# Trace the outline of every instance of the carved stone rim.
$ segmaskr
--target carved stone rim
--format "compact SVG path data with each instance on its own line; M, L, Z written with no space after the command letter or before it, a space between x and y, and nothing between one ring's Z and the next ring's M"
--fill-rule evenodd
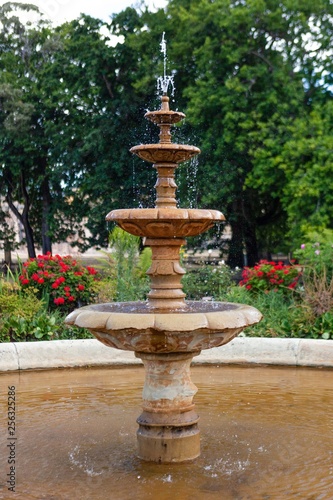
M201 150L196 146L183 144L173 143L164 143L142 144L134 146L129 151L136 154L141 151L150 151L157 152L155 151L179 152L177 151L192 153L196 155L200 154Z
M224 215L220 212L216 210L200 209L190 209L168 208L164 208L142 209L135 208L131 209L119 209L111 211L106 217L106 220L133 220L137 219L166 221L171 220L201 221L200 222L205 220L224 221L225 219Z
M242 304L216 302L213 304L229 306L231 307L219 311L199 312L189 312L183 313L185 311L160 313L153 310L145 312L115 312L113 309L122 305L133 304L133 308L137 303L131 303L92 304L76 310L66 317L65 322L68 324L74 325L92 330L101 330L113 332L125 330L131 330L148 334L148 331L178 333L190 331L194 333L197 330L201 332L206 331L210 334L215 332L217 333L227 329L236 329L243 328L258 323L262 317L261 313L253 307ZM110 307L111 311L106 311Z

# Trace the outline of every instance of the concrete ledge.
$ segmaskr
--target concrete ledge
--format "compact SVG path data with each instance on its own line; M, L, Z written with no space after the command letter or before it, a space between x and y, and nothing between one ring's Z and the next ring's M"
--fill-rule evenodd
M136 358L133 352L117 350L106 346L94 339L68 340L19 343L0 343L0 371L10 371L32 369L46 369L72 367L122 365L139 365L142 361ZM333 367L333 340L253 338L238 337L227 345L204 351L193 359L193 364L254 364L277 365L321 367Z

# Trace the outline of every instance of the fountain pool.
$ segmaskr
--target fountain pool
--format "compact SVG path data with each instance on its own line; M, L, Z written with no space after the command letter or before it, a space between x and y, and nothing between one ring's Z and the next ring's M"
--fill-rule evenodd
M16 493L8 492L5 483L7 452L5 431L0 434L0 498L32 500L102 499L121 500L158 498L164 500L174 497L181 500L240 499L302 499L331 500L333 477L333 371L329 369L233 366L195 366L191 369L193 382L200 388L194 400L200 415L200 425L204 433L201 449L201 456L194 461L177 464L160 464L142 461L136 457L135 418L141 405L144 370L140 366L134 367L13 372L0 374L1 414L5 415L7 402L4 397L8 386L16 386L17 406L17 445L16 450L17 470Z

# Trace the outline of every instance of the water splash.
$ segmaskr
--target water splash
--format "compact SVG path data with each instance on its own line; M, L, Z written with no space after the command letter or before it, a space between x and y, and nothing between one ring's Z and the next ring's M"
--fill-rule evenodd
M188 163L187 168L188 192L187 190L188 196L188 201L190 205L190 208L196 208L198 205L198 192L197 177L199 162L197 157L192 157Z
M102 472L98 472L94 471L93 465L89 463L89 460L86 454L85 454L83 459L80 458L80 446L76 445L73 450L68 453L70 463L74 466L80 469L89 476L92 477L98 476L102 474Z
M163 32L161 43L160 42L161 51L163 55L163 76L159 76L157 79L157 92L162 91L163 94L167 94L168 89L169 85L171 85L172 91L171 90L171 95L175 94L174 93L174 75L167 75L166 71L167 65L167 50L166 45L165 32Z

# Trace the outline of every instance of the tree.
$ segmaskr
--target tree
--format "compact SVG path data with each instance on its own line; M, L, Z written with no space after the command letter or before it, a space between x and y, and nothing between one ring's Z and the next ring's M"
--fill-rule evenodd
M233 236L228 261L233 266L243 264L242 249L245 245L249 265L253 265L265 248L265 243L283 240L287 223L291 223L283 196L286 180L283 170L265 169L265 176L261 175L263 168L259 160L258 149L262 150L269 145L271 158L277 158L290 138L290 125L310 107L314 98L323 89L322 76L331 74L331 60L325 52L329 49L333 5L327 0L316 2L263 0L242 2L225 0L210 1L206 0L171 0L167 9L173 27L170 57L175 61L178 68L177 84L187 102L188 117L202 141L203 154L200 161L198 177L200 184L201 204L213 206L224 211L232 227ZM283 249L281 244L274 247ZM314 51L312 43L317 43Z
M24 226L29 256L34 258L36 243L41 244L44 253L51 250L53 241L63 241L68 237L86 237L82 228L82 210L78 210L79 200L75 195L87 162L80 163L86 152L84 138L94 134L94 125L99 115L103 113L103 102L99 97L106 86L100 64L105 62L105 52L107 48L104 37L100 33L102 22L86 16L75 22L53 30L40 20L35 25L24 25L17 16L11 15L13 9L31 11L31 5L7 3L0 10L2 26L1 41L4 48L0 58L1 71L0 84L0 119L3 126L0 133L1 149L0 155L1 173L1 191L5 196L10 208ZM98 144L99 136L96 132L94 147ZM18 206L24 207L20 213Z

